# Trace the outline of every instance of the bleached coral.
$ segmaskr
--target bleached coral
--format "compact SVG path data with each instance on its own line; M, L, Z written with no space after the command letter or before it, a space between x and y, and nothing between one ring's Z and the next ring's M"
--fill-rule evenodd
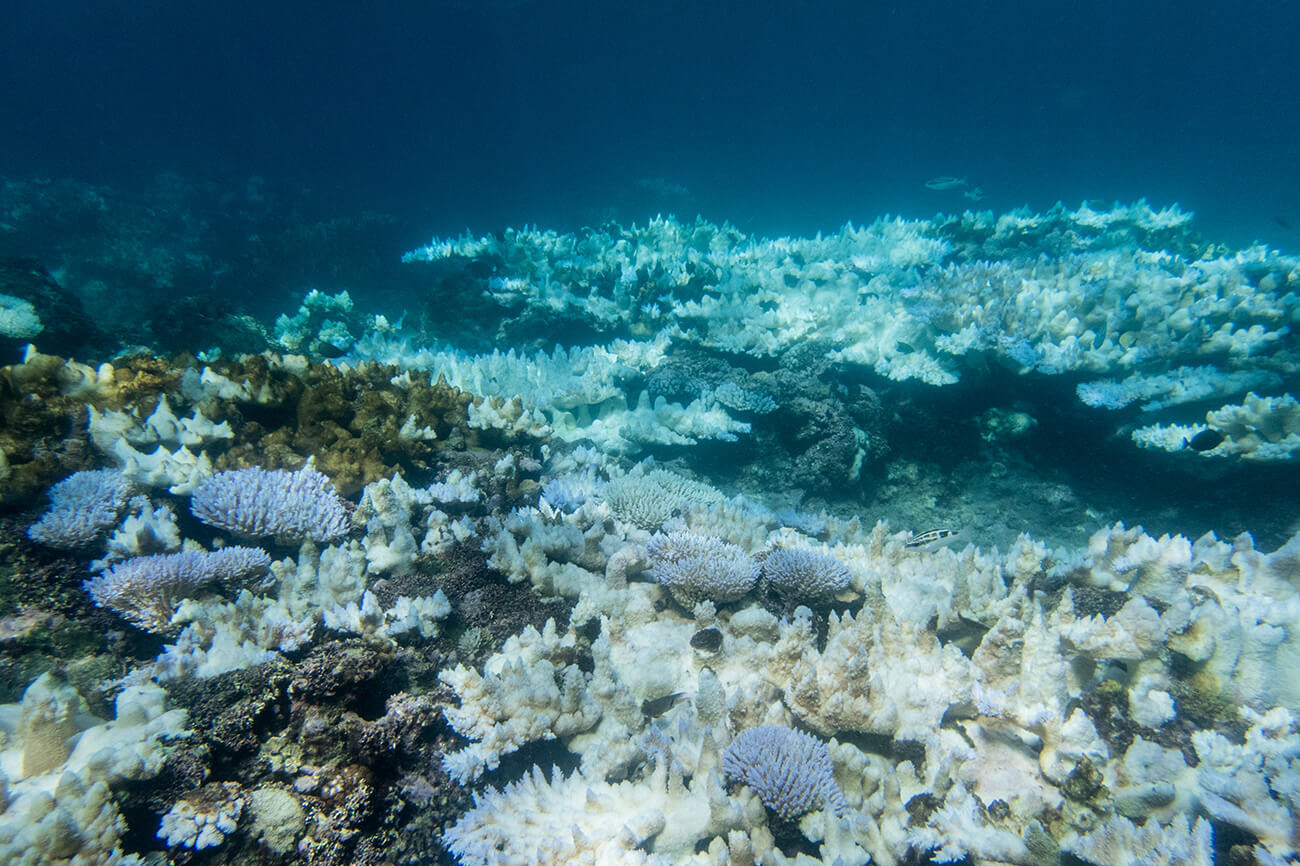
M354 338L353 329L359 329L353 320L353 302L348 292L343 291L331 296L313 289L308 292L294 315L281 315L275 324L274 334L276 339L285 351L296 353L320 350L322 346L331 348L337 352L348 350Z
M68 548L83 547L93 542L115 523L120 513L126 506L133 488L131 483L121 471L107 469L77 472L54 485L49 491L51 507L38 521L28 528L27 534L32 540L55 547Z
M161 770L169 741L186 736L186 712L165 709L166 692L155 684L127 686L115 700L116 717L108 722L85 713L85 704L75 690L46 673L27 688L21 704L0 707L0 792L0 860L25 866L90 863L131 864L142 861L121 851L120 841L126 827L108 786L121 781L151 778Z
M650 779L643 782L609 783L578 772L566 778L557 773L549 782L538 768L500 791L490 787L475 796L475 806L457 821L445 837L449 849L468 866L497 866L524 861L546 866L585 862L623 866L665 866L695 862L719 863L719 858L695 859L691 850L657 843L670 830L673 838L709 837L698 824L711 818L708 796L709 781L693 780L688 786L676 774L670 778L662 763ZM689 819L692 831L677 836L675 821Z
M271 564L270 575L254 590L241 589L232 602L218 597L183 600L177 607L171 622L182 627L180 634L142 674L165 680L185 676L207 677L255 665L309 644L326 611L347 610L350 604L360 606L366 589L366 552L358 542L320 549L309 540L301 546L297 559L284 559ZM425 610L401 610L401 620L419 625L411 616L412 612L422 620Z
M1176 210L1156 211L1143 203L1108 210L1055 208L1044 214L967 214L945 221L884 220L813 238L754 239L725 226L660 220L628 229L603 229L580 237L540 231L509 231L503 236L439 241L405 256L407 261L430 261L473 254L501 262L497 296L535 316L566 308L600 323L624 319L661 332L671 323L684 341L729 352L771 355L814 333L830 337L830 357L873 367L881 376L947 385L959 380L964 355L992 352L1014 366L1053 374L1078 369L1106 375L1151 364L1195 366L1207 355L1226 354L1233 369L1266 350L1275 351L1299 300L1277 284L1293 271L1293 261L1258 246L1216 258L1186 259L1163 248L1187 235L1190 216ZM654 272L656 302L646 305L636 289ZM692 272L709 274L704 291L685 292ZM975 245L954 261L954 236ZM1260 271L1277 273L1280 279L1258 280ZM611 288L606 274L622 274Z
M532 741L570 735L592 728L599 720L603 710L590 693L587 679L577 665L561 663L566 641L557 635L553 620L541 634L532 629L510 639L482 673L462 665L441 672L438 677L455 691L461 706L443 708L448 723L472 742L462 750L446 754L443 764L449 775L463 784L498 766L501 757Z
M1121 380L1100 380L1078 384L1076 391L1081 401L1088 406L1111 409L1119 409L1141 400L1143 411L1153 411L1215 397L1225 397L1254 388L1274 387L1283 381L1277 373L1267 370L1243 370L1224 372L1213 366L1182 366L1169 372L1145 374L1134 373Z
M603 498L617 517L647 530L657 529L680 509L688 504L703 504L718 501L722 498L720 493L707 485L664 470L657 469L648 472L623 475L613 479L604 487Z
M205 786L176 801L163 817L157 837L166 841L169 847L182 847L198 850L218 846L236 829L246 802L236 783L227 782Z
M778 593L791 598L809 601L819 601L833 596L849 587L851 576L847 567L833 556L807 548L782 548L772 552L762 562L762 576L765 584Z
M1228 452L1247 460L1268 461L1291 459L1300 453L1300 403L1290 393L1277 397L1260 397L1250 392L1241 405L1227 405L1206 414L1206 421L1210 428L1220 431L1226 438L1225 445Z
M189 495L199 486L213 476L214 472L211 460L205 452L193 453L186 445L172 451L160 444L152 452L144 453L133 448L126 439L120 438L113 443L113 454L120 463L122 474L134 483L148 487L161 487L176 495Z
M1275 858L1293 857L1300 846L1295 824L1300 818L1300 785L1297 781L1297 772L1300 768L1300 732L1291 713L1280 707L1261 714L1244 707L1241 715L1250 725L1243 744L1235 744L1216 731L1203 730L1192 733L1192 743L1201 762L1197 769L1200 805L1214 818L1234 825L1250 833Z
M16 340L29 340L38 335L45 329L35 308L29 301L6 294L0 294L0 337Z
M86 581L83 586L97 606L110 608L138 627L150 631L159 632L168 629L176 606L184 598L190 597L212 582L239 579L266 572L272 559L261 549L233 546L211 552L192 550L169 554L157 554L129 559L112 566L103 573Z
M118 561L135 557L177 551L181 546L181 538L176 522L176 514L166 502L155 507L147 497L138 496L131 499L127 516L108 539L104 558L91 563L91 571L99 571Z
M755 791L766 806L785 819L794 818L814 809L829 808L842 815L846 808L841 792L833 777L830 757L825 744L811 735L780 726L761 726L740 732L723 753L723 769L730 776L741 780Z
M861 611L830 613L823 637L807 608L783 621L754 603L733 611L702 602L689 611L663 606L660 586L632 579L606 584L597 573L577 584L573 622L601 619L588 678L554 666L530 673L527 665L562 655L579 641L574 630L535 635L488 660L482 673L462 670L451 676L462 707L482 706L471 718L485 720L467 754L450 759L449 768L468 777L501 749L472 750L500 739L511 751L534 737L557 739L580 759L585 787L596 792L603 777L641 786L640 756L671 756L689 768L705 754L704 718L720 742L759 725L800 726L825 737L871 734L916 743L925 760L883 761L835 739L826 744L846 813L807 815L798 826L825 861L898 863L914 848L935 856L1051 864L1067 849L1084 858L1112 832L1127 840L1118 821L1100 830L1072 797L1093 796L1090 805L1126 817L1147 816L1154 851L1174 850L1198 857L1199 835L1188 841L1178 822L1200 810L1259 836L1261 857L1289 857L1286 838L1263 827L1291 827L1296 793L1290 786L1296 732L1289 709L1300 697L1275 671L1286 670L1300 634L1300 596L1293 581L1300 566L1300 538L1272 554L1256 551L1249 539L1154 537L1119 525L1099 531L1084 549L1056 551L1023 536L1006 552L907 548L908 534L836 524L826 549L851 575L847 592L865 597ZM1181 753L1137 736L1125 752L1117 752L1109 717L1096 715L1088 696L1103 688L1130 698L1125 720L1147 734L1171 722L1189 688L1246 704L1250 727L1244 746L1209 731L1192 734L1200 765L1191 768ZM791 862L774 849L757 815L721 833L695 827L685 848L711 858L742 849L775 863ZM589 505L551 516L573 535L563 544L535 548L529 574L559 566L551 557L604 556L624 549L607 533L593 549L579 529ZM747 514L755 548L810 543L755 508L717 502L673 520L677 525L725 506L736 520L706 519L737 532ZM1103 613L1083 615L1074 599L1095 587L1130 595ZM517 711L540 722L533 731L512 721L509 677L536 700ZM552 723L565 705L594 708L575 732ZM1170 661L1170 648L1187 655L1200 671L1191 682ZM638 704L677 695L661 718L642 716ZM498 816L533 802L521 788L518 801L501 792ZM964 652L952 638L975 625L975 642ZM1030 590L1044 580L1065 584L1052 596ZM918 819L906 807L921 795L930 806ZM1089 772L1100 781L1095 794L1078 793ZM712 639L697 646L691 638L703 629ZM1058 811L1060 823L1039 820Z
M134 447L145 447L158 445L183 446L196 450L214 442L231 439L234 433L227 422L215 423L206 417L200 408L195 408L189 418L179 418L173 413L166 395L160 395L153 412L142 420L130 412L107 410L101 411L92 406L88 408L89 415L88 430L92 441L107 454L113 452L117 439L124 439Z
M739 599L753 588L758 578L758 564L739 547L715 537L681 532L654 535L647 544L652 576L682 604L689 607L701 601L726 602Z
M937 732L951 705L971 702L977 675L974 665L953 645L944 646L922 623L897 619L887 610L873 616L871 612L830 616L825 649L818 653L811 631L811 618L797 615L792 628L783 635L764 674L771 681L784 685L786 705L809 727L826 735L849 730L883 734L902 739L926 740Z
M1261 397L1249 392L1241 404L1229 404L1206 413L1205 424L1153 424L1132 430L1131 437L1138 446L1176 452L1183 451L1208 458L1237 458L1249 461L1266 462L1292 460L1300 451L1300 404L1290 393L1277 397ZM1212 447L1192 449L1188 445L1206 430L1212 432L1218 440Z
M360 603L352 602L326 610L323 615L323 623L328 629L356 634L372 639L389 640L409 632L416 632L425 639L436 636L439 630L437 621L444 619L452 613L450 603L442 591L438 590L433 597L399 596L390 608L382 608L374 594L368 591L364 594Z
M352 526L351 516L327 477L316 471L310 459L307 465L297 471L269 470L254 468L222 472L204 481L194 489L191 499L191 512L206 524L240 535L254 537L276 536L298 541L309 539L319 542L335 540L348 533Z
M363 543L370 573L399 572L410 568L417 555L443 552L454 544L468 540L477 532L477 524L468 514L455 518L435 505L440 504L452 511L475 504L483 499L483 492L476 485L477 473L454 470L443 480L419 489L411 487L399 472L390 479L380 479L366 486L354 516L355 522L365 525L366 534Z
M1123 816L1113 816L1092 831L1067 843L1066 850L1097 866L1201 866L1210 866L1215 862L1213 854L1213 832L1210 822L1198 817L1192 825L1187 815L1179 815L1168 827L1152 818L1139 827Z

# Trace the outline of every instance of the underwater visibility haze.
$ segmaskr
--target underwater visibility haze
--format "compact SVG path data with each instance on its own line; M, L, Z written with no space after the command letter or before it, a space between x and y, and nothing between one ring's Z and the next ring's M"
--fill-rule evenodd
M8 11L0 36L0 767L0 862L32 866L373 864L725 866L1286 864L1300 862L1300 86L1294 63L1300 12L1290 3L696 2L89 3L54 0Z

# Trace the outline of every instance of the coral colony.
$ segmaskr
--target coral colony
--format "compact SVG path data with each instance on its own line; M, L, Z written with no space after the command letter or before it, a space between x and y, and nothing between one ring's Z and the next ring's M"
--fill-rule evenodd
M698 219L563 234L532 229L438 240L405 256L436 292L450 271L462 287L437 307L479 342L461 347L423 334L414 315L359 313L351 296L310 293L251 354L205 345L174 361L133 354L96 367L40 352L40 307L0 295L0 329L35 346L4 371L0 466L6 501L28 509L6 556L17 587L0 627L6 645L55 662L23 670L21 700L0 710L0 862L28 864L235 863L690 864L1287 864L1300 855L1300 534L1268 552L1249 535L1161 535L1077 509L1072 531L1049 518L1074 506L1043 482L1026 508L1050 515L1029 531L997 531L1015 499L929 510L930 524L894 525L844 505L869 483L928 496L920 470L890 457L890 428L909 395L959 392L996 371L1063 398L1132 457L1201 477L1300 460L1300 409L1290 388L1300 367L1300 259L1257 246L1234 251L1195 240L1187 213L1139 205L880 221L813 238L760 238ZM1028 407L992 399L962 429L997 478L1016 442L1040 424ZM551 348L536 337L556 332L573 344Z

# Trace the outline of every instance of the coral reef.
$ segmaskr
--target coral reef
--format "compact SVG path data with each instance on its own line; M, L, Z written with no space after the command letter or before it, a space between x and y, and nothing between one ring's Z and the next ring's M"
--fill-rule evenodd
M1152 532L1114 516L1132 494L1157 498L1165 464L1189 465L1187 490L1211 505L1263 461L1285 486L1296 457L1297 260L1257 246L1236 252L1195 242L1185 213L1142 205L880 221L815 238L758 238L699 219L561 233L533 229L437 242L408 256L408 272L469 296L462 342L444 343L450 321L361 312L360 293L313 290L248 353L234 331L172 359L127 354L96 367L30 350L0 374L0 471L10 512L0 516L0 683L21 702L0 708L0 848L17 863L113 862L375 864L394 862L724 864L1290 862L1300 851L1296 756L1300 750L1300 534L1188 531L1184 508L1168 490ZM1081 482L1121 448L1127 460L1107 501ZM28 310L5 300L11 325ZM893 498L886 520L869 506Z

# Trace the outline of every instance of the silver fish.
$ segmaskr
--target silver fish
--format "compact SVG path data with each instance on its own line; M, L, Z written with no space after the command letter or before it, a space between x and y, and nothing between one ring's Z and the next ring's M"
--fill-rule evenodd
M930 179L924 183L926 187L933 190L948 190L968 186L967 177L958 178L950 176L938 176Z

